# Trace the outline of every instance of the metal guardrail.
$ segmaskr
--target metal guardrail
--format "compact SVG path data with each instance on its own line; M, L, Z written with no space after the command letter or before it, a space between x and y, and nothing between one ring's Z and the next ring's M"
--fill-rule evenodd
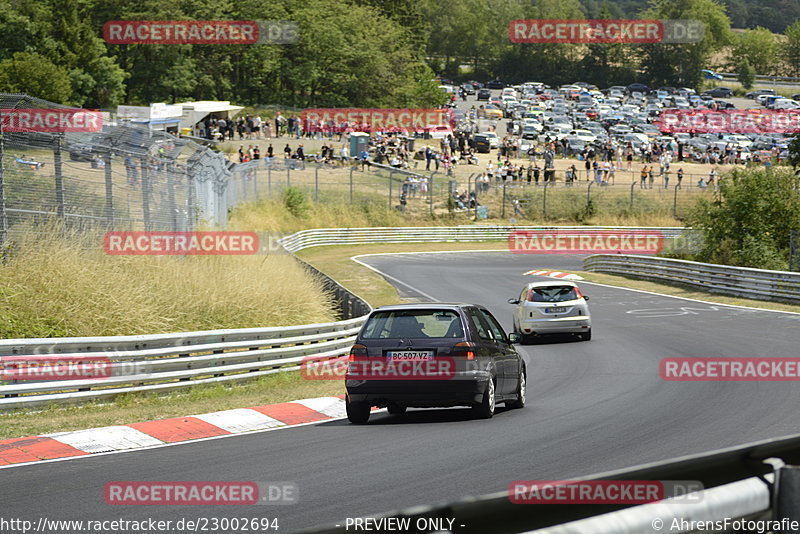
M330 245L383 243L389 244L431 242L476 242L508 239L511 232L523 230L557 230L561 231L578 230L591 230L658 231L666 238L678 238L683 232L685 228L677 227L645 227L553 226L502 226L465 225L446 227L394 227L310 229L298 232L279 240L283 247L290 252L296 252L310 247Z
M412 534L549 534L632 534L662 532L733 531L730 525L725 528L693 528L692 523L731 520L763 521L800 520L800 484L800 468L793 466L800 462L800 434L684 457L573 479L577 480L698 481L706 490L692 494L692 500L675 498L642 505L610 504L568 505L563 500L533 504L518 504L511 501L508 491L467 498L441 505L423 506L380 514L377 518L409 518L411 526L430 523L419 519L452 519L452 529L411 529L403 531ZM348 532L347 525L304 529L300 534L343 534ZM780 529L743 528L735 532L760 532L785 531Z
M674 282L699 288L709 292L740 297L781 302L800 302L800 273L754 269L646 256L599 254L587 257L584 261L584 268L589 271L628 275L647 279Z
M773 84L786 85L800 85L800 78L794 77L787 77L764 75L756 75L754 80L765 82L772 82ZM717 73L723 77L725 81L729 81L738 80L739 75L735 73Z
M37 365L62 365L70 359L102 359L102 378L88 378L73 380L23 381L0 386L0 409L39 407L54 403L62 404L107 398L129 392L167 391L200 384L246 380L273 373L297 369L301 362L308 359L324 359L342 356L348 352L365 317L357 317L343 321L295 326L248 329L238 329L136 336L0 340L0 356L33 356Z

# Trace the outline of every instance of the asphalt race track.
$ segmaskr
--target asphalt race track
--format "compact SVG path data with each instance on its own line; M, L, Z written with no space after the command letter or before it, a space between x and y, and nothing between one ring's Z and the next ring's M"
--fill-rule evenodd
M529 385L527 408L518 411L501 408L492 420L470 420L467 409L410 410L405 416L374 414L368 426L353 426L342 420L268 432L248 434L161 448L0 469L0 516L30 519L171 519L208 517L278 517L282 533L420 504L433 504L505 489L514 480L570 478L798 432L800 428L800 387L795 383L757 383L665 382L658 377L658 364L663 357L722 356L797 356L799 315L726 307L585 283L580 287L590 298L594 334L592 342L554 342L519 347L526 355ZM403 296L483 303L510 329L512 306L505 302L533 278L522 274L533 269L580 270L580 256L474 253L372 256L361 260L407 285L397 284ZM102 499L104 483L134 480L294 481L299 485L299 504L286 506L107 506Z

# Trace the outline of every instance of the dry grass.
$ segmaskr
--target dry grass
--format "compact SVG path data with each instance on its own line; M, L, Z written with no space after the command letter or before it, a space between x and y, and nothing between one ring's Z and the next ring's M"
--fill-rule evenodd
M27 234L15 244L12 252L0 267L0 332L2 338L124 335L223 328L236 328L298 324L333 320L331 301L323 295L320 284L309 276L289 255L248 256L112 256L104 254L101 236L64 238L52 231Z

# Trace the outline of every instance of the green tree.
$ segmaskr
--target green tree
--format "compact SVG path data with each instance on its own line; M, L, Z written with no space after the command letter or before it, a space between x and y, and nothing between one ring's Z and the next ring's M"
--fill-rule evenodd
M69 73L62 67L55 65L47 58L35 53L17 52L10 58L0 62L0 92L23 93L56 103L63 104L69 103L72 94L72 90Z
M751 89L755 80L755 70L750 63L747 57L744 57L739 63L737 67L738 79L744 89L749 90Z
M787 265L790 229L800 228L800 178L787 168L762 168L757 169L733 170L721 179L719 200L701 199L687 220L687 224L704 232L704 246L695 256L696 260L756 268L785 269Z
M788 70L788 74L792 76L796 76L800 75L800 19L786 29L785 33L786 39L783 49L783 59Z
M703 40L697 43L677 44L647 44L641 46L641 67L647 80L653 85L669 85L695 87L700 85L702 73L712 55L731 42L732 37L729 20L722 5L714 0L654 0L650 7L640 15L645 19L688 19L702 21L705 26L705 34Z
M779 44L771 30L761 27L752 30L748 30L743 33L734 36L730 66L735 67L741 65L742 59L747 59L750 65L755 69L758 74L773 74L780 56Z

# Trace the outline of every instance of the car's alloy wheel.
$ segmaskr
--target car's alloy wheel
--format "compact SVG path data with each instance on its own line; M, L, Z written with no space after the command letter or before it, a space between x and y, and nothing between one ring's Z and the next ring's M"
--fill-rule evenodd
M371 411L371 404L364 402L352 402L346 399L346 411L348 420L354 424L366 424L369 419Z
M494 415L496 398L495 397L495 388L494 379L491 377L487 384L486 390L485 390L481 404L474 407L474 412L477 417L486 419L490 418Z

